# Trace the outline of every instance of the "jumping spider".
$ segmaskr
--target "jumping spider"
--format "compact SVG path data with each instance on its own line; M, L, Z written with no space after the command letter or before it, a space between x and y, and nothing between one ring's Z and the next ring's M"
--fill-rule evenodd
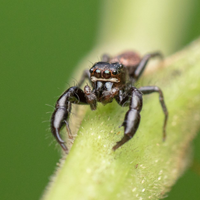
M136 53L131 51L127 51L115 57L111 57L106 54L102 56L102 61L94 64L89 70L85 70L81 79L77 86L71 87L62 94L57 101L51 120L51 130L57 141L65 152L68 153L68 149L60 136L60 129L65 125L70 136L71 134L68 122L72 102L74 104L90 105L91 110L96 110L97 102L104 104L111 103L115 99L120 106L129 106L129 109L126 114L122 126L124 126L124 137L113 147L113 151L117 149L133 137L137 130L140 122L140 112L143 104L142 95L149 94L154 92L158 92L161 106L165 116L163 128L163 141L166 137L166 128L168 113L164 100L162 91L156 86L148 86L137 88L132 85L139 79L143 72L149 59L156 57L163 58L159 52L147 54L142 58ZM83 83L85 79L88 79L92 86L92 90L90 86L86 85L83 90L79 88Z

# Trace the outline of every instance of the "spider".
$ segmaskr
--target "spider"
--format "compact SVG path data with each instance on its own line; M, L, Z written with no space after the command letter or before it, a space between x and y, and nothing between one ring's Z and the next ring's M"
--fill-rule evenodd
M166 137L166 127L168 116L168 112L164 100L163 94L160 88L156 86L148 86L137 88L133 85L141 76L148 62L151 58L158 57L162 58L162 54L158 52L147 54L141 58L135 51L127 51L117 56L111 57L105 53L102 57L102 61L94 64L89 70L85 70L79 83L77 86L71 87L64 92L59 98L56 103L54 111L51 118L51 131L54 136L64 151L68 154L68 149L60 135L60 129L65 126L70 137L71 134L70 128L68 122L72 104L90 105L91 110L96 110L98 101L104 104L110 103L115 99L120 106L129 106L129 110L126 112L124 120L121 126L124 126L124 136L113 148L114 151L132 138L135 134L138 128L140 121L140 113L143 103L142 95L144 95L156 92L159 94L159 100L165 116L163 127L163 142ZM93 87L86 85L83 91L80 87L87 78Z

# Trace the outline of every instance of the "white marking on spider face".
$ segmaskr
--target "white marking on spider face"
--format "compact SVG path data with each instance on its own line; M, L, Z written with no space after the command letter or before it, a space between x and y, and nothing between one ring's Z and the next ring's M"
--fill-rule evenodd
M93 82L100 81L113 82L119 82L121 81L116 78L111 78L107 79L101 78L96 78L95 76L91 76L91 81Z

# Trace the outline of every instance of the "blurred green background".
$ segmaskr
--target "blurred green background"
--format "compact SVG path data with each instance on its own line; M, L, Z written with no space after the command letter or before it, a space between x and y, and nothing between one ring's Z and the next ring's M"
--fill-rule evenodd
M0 151L1 155L0 174L0 199L21 199L39 199L53 172L60 157L60 152L49 130L49 122L50 116L57 98L63 91L69 80L76 65L94 46L99 26L100 16L102 16L103 5L103 1L98 0L76 1L63 0L55 1L39 1L12 0L8 1L0 1L0 45L1 103L1 130ZM200 176L198 171L190 169L185 174L172 189L167 199L171 200L176 199L200 199ZM179 49L200 35L200 2L197 0L192 0L187 21L183 22L187 26L184 33L179 36L175 51ZM194 140L195 148L194 158L197 163L200 162L200 136ZM182 8L177 5L177 10ZM89 60L87 67L90 66Z

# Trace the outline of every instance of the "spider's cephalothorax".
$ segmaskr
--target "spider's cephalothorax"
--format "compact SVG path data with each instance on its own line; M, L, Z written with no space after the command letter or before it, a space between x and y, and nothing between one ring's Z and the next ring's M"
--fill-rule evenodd
M68 153L68 149L60 136L60 129L65 125L70 136L71 134L68 122L72 103L76 104L89 105L92 110L95 110L97 106L97 102L104 104L111 103L115 99L120 106L129 106L129 109L126 114L122 126L124 126L124 136L113 148L114 151L133 137L137 130L140 122L140 112L142 108L142 95L149 94L155 92L159 93L159 99L165 116L163 128L163 141L166 137L166 125L168 116L168 112L164 100L162 91L156 86L146 86L138 89L132 85L139 79L139 78L144 70L146 65L150 58L163 56L159 53L146 54L142 59L136 52L128 51L115 57L110 57L106 54L102 56L102 61L94 64L90 70L85 70L78 86L71 87L63 93L57 101L54 112L51 119L51 130L56 139L66 153ZM80 87L86 78L90 81L92 88L86 84L83 91Z

